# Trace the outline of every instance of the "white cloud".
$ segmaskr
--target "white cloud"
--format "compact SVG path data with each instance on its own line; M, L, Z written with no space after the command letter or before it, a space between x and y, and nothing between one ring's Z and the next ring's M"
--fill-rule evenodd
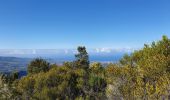
M95 49L97 53L100 53L100 49L98 48Z
M32 54L36 54L36 50L34 48L32 51Z
M101 50L100 51L104 53L110 53L112 50L108 48L101 48Z
M108 48L96 48L94 52L99 53L111 53L112 51L112 49Z
M90 52L88 53L129 53L135 51L133 50L137 50L139 49L131 48L114 48L116 49L110 48L95 48L97 49L89 50Z
M65 54L68 54L70 52L67 50L68 49L64 50Z
M27 51L16 49L12 50L7 50L9 51L5 53L10 54L12 55L13 54L19 54L20 55L28 53L28 51Z

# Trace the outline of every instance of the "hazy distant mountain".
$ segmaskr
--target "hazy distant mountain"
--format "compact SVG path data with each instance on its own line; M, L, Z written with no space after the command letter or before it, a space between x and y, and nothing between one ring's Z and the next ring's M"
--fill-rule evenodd
M27 64L32 60L29 58L24 58L10 57L0 57L0 72L9 72L13 71L26 70L26 68Z

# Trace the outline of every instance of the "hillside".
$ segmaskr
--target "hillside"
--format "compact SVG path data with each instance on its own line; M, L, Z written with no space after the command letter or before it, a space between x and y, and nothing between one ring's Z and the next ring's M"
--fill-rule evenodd
M29 58L25 58L11 57L2 57L1 55L0 60L0 72L11 72L17 70L15 71L21 70L19 71L23 70L27 70L26 69L27 64L32 60Z
M34 58L30 58L14 57L6 57L0 56L0 72L5 72L20 71L26 71L27 67L27 66L31 60L35 59ZM104 64L107 63L105 64L112 62L116 62L121 58L123 54L118 54L116 55L94 55L90 56L90 61L92 62L96 62L96 61L100 62ZM68 61L72 61L74 60L74 56L68 55L64 55L66 56L50 57L52 58L48 57L44 57L44 59L45 59L49 62L53 64L56 63L54 64L62 65L63 62Z

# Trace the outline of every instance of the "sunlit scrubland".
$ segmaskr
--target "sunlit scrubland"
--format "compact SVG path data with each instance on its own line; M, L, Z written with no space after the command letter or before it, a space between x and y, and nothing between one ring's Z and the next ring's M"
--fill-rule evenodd
M58 66L54 64L51 64L44 60L40 58L38 58L30 62L28 66L28 75L23 77L20 80L17 73L11 73L11 75L0 75L0 100L106 100L121 100L119 99L128 100L155 100L170 99L170 97L168 93L170 89L170 39L164 35L160 41L153 42L149 45L145 44L143 48L139 50L135 51L130 55L125 54L119 63L112 63L105 67L104 67L98 62L90 64L89 57L85 47L78 47L78 54L75 55L75 60L72 62L65 62L62 66Z

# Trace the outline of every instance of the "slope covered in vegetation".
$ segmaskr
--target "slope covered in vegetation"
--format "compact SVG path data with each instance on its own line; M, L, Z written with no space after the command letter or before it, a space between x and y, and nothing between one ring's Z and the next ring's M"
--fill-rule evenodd
M7 76L1 74L0 81L0 99L9 100L103 100L107 99L114 100L114 99L118 100L122 99L127 100L158 100L166 98L168 99L170 87L170 39L164 35L161 41L154 42L149 45L145 44L143 48L139 50L134 52L130 55L126 55L121 59L119 63L112 63L105 67L101 64L97 62L90 64L89 57L85 47L78 47L78 54L75 55L75 60L72 62L66 62L61 66L53 65L42 59L36 59L31 62L28 67L28 75L19 79L17 73L12 74Z

